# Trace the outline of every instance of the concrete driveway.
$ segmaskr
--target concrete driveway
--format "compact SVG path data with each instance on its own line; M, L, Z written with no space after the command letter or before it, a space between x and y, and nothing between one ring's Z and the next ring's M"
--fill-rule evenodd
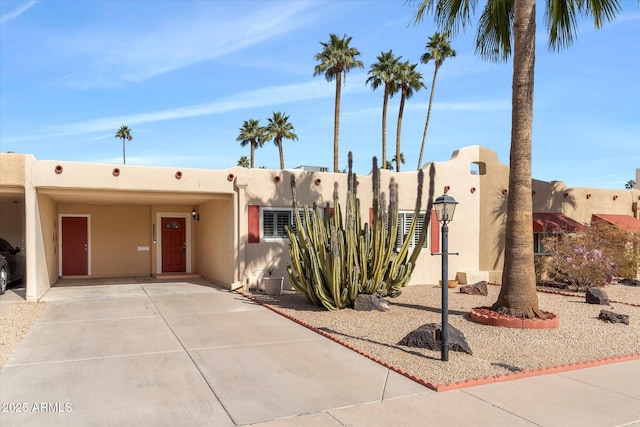
M0 372L0 426L226 426L255 424L264 427L309 426L488 426L640 426L640 359L439 393L434 392L235 293L219 289L204 280L162 282L137 278L90 280L91 287L81 281L65 282L51 289L44 298L50 305Z
M14 405L0 413L2 426L56 425L217 426L242 425L408 396L433 392L428 389L258 305L235 293L219 289L204 280L161 282L137 278L90 280L91 285L78 281L62 283L75 286L54 286L42 299L50 305L0 372L0 401Z

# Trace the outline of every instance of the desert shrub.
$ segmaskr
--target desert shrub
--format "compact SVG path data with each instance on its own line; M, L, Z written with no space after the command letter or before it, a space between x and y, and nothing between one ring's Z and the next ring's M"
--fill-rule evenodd
M635 277L640 263L640 242L637 234L624 231L605 223L595 223L583 233L565 234L550 238L545 244L556 244L556 252L551 256L544 272L552 279L568 284L579 289L585 289L592 286L602 286L611 282L614 277Z
M606 256L612 259L615 265L614 275L618 277L629 278L636 277L640 264L640 234L622 230L615 226L602 222L595 222L589 229L587 234L593 242L593 246L600 248Z
M565 283L579 290L584 290L593 286L600 287L611 282L614 275L615 265L612 259L603 254L602 250L593 246L593 242L585 232L578 234L565 234L558 240L556 252L551 256L547 266L549 277L553 280Z

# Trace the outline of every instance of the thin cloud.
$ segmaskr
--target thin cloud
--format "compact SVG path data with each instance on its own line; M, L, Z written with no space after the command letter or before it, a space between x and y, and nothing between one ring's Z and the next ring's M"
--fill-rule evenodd
M124 123L130 126L142 124L224 113L237 110L266 106L272 106L330 97L334 96L333 86L320 79L316 79L309 82L289 85L270 87L244 92L210 102L188 106L136 114L115 116L50 127L41 134L21 137L3 138L2 143L12 143L56 137L85 134L116 129ZM347 86L344 91L347 93L358 90L357 86L350 90Z
M287 2L276 5L272 4L239 16L230 17L222 15L214 1L212 8L196 17L192 16L167 22L154 24L154 30L139 35L134 30L124 30L121 35L109 28L84 34L74 34L72 39L62 39L57 43L69 46L69 50L77 56L87 56L89 63L85 66L45 85L60 83L79 89L116 86L131 82L135 83L191 65L226 55L261 43L266 40L292 32L309 24L317 13L317 4L306 2Z
M3 24L18 17L36 4L38 0L29 0L24 4L13 11L0 16L0 24Z

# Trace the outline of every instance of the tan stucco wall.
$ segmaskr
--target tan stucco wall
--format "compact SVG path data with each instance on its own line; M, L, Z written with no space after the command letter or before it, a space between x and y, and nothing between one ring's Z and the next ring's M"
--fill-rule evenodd
M46 275L49 285L55 284L59 276L58 240L59 238L57 207L50 197L43 195L38 195L37 200L39 215L39 222L42 238L42 243L45 255L44 266L46 270Z
M24 201L8 201L0 200L0 236L16 247L25 248L25 235L24 231L25 215L25 206Z
M504 252L507 203L508 191L508 182L509 168L499 160L495 152L479 146L479 160L484 166L484 170L480 170L479 179L480 183L479 188L480 207L479 218L479 271L502 271L504 260ZM499 273L492 276L493 282L498 282L500 277Z
M449 252L459 252L460 256L451 256L449 260L449 278L454 278L460 269L475 271L479 269L478 252L480 207L479 176L471 174L470 167L472 162L478 161L479 147L467 147L456 152L449 162L434 164L435 174L430 180L430 163L425 168L422 208L426 210L430 189L434 198L443 194L445 185L450 187L449 194L459 202L454 221L450 226L449 237ZM269 170L252 170L246 192L248 205L289 208L291 204L290 176L295 174L299 205L311 205L315 202L322 207L329 200L333 206L334 183L337 183L340 202L344 213L347 187L347 176L343 174L300 172L296 170L275 171ZM285 267L290 260L288 252L288 241L284 239L279 241L264 241L247 244L246 260L247 265L245 274L250 282L254 283L272 267L274 275L287 277ZM399 210L404 211L413 211L417 193L417 171L396 173L381 171L381 190L388 197L391 178L399 185ZM437 283L441 274L441 257L432 255L431 248L422 250L409 284ZM358 193L363 221L369 222L369 209L372 204L372 175L356 177L359 182ZM273 182L276 176L282 177L279 182ZM314 185L318 177L321 181L320 185ZM435 224L438 233L441 224ZM476 188L476 192L471 192L472 187Z
M557 212L562 213L581 223L590 224L592 214L617 214L637 217L637 203L640 199L640 190L635 189L631 190L608 190L573 187L568 187L561 181L554 181L548 182L533 180L533 189L535 193L533 197L533 212Z
M25 173L25 162L30 162L33 158L33 156L21 154L4 153L0 153L0 186L4 187L7 186L11 186L24 187L26 174Z
M62 204L58 206L58 215L90 215L91 262L91 276L126 275L151 275L151 227L150 208L145 206L98 206L82 204ZM138 247L149 247L148 251L138 250Z
M233 249L234 228L229 225L233 223L234 212L233 207L233 199L215 200L198 206L200 221L194 223L195 264L194 269L204 276L218 283L227 284L234 282L234 267L238 261L236 253Z

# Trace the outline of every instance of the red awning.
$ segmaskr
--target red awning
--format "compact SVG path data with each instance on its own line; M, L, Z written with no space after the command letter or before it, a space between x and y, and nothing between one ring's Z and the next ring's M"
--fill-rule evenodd
M596 221L600 220L615 226L622 230L634 232L640 232L640 220L628 215L608 214L593 214L591 219L592 224Z
M585 232L586 226L560 213L537 213L533 212L533 232L560 232L564 231L569 232Z

